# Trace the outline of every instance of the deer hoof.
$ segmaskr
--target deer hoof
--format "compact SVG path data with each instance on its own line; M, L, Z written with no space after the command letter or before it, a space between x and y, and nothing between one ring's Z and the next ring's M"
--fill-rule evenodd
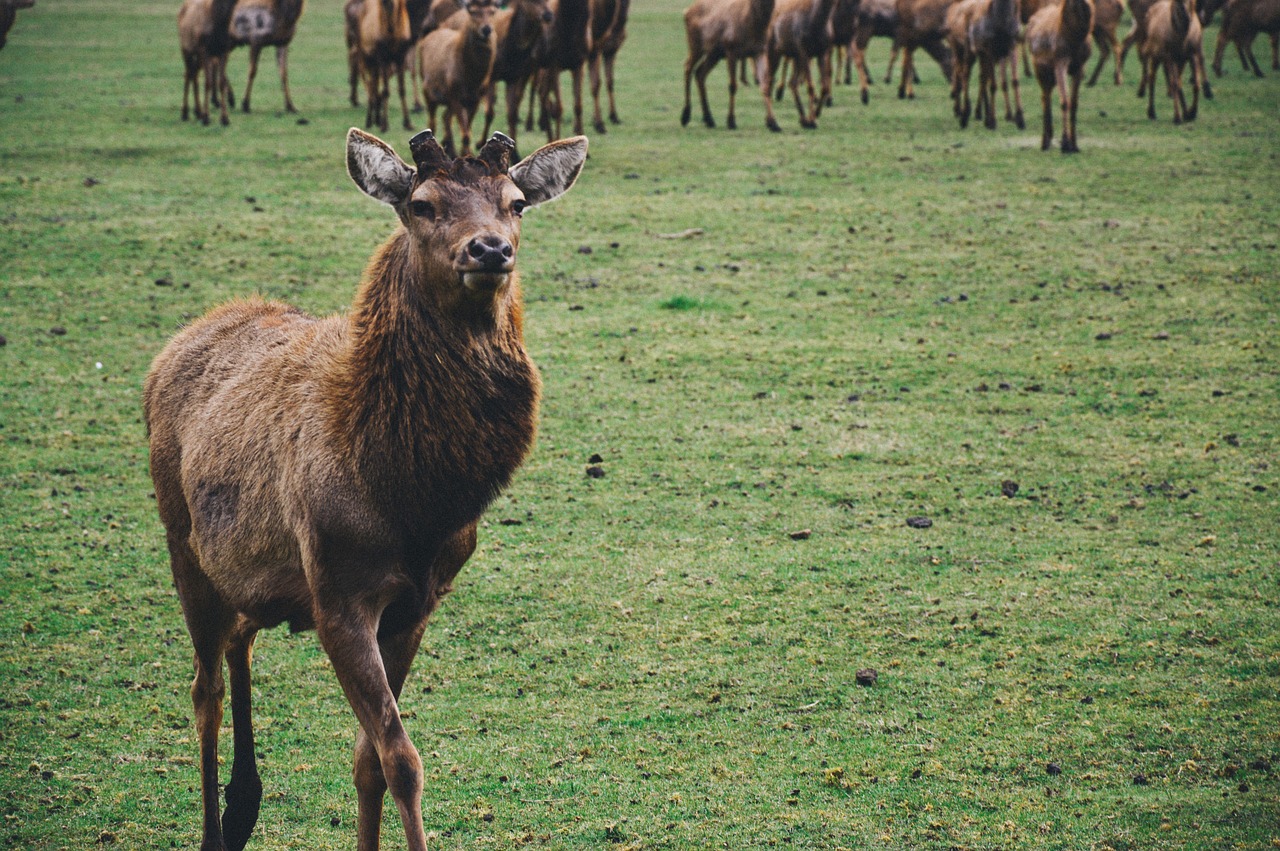
M861 103L866 106L869 102L869 92L864 89L861 93Z
M736 118L733 116L729 116L726 121L726 125L727 129L732 130L737 130Z
M682 112L680 121L682 127L688 125L691 118L691 106L686 105Z
M776 133L780 133L781 129L776 120L772 118L766 120L766 125L769 130Z

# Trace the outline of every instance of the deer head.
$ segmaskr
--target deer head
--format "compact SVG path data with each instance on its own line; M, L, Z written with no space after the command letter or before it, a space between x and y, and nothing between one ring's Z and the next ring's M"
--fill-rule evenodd
M584 136L552 142L512 166L509 160L515 144L502 133L495 133L475 157L449 158L428 129L409 141L416 168L404 162L384 141L353 127L348 134L347 157L349 175L364 193L393 207L414 244L427 285L458 289L444 294L475 300L491 300L505 288L514 271L523 212L559 197L573 185L585 162L588 144Z

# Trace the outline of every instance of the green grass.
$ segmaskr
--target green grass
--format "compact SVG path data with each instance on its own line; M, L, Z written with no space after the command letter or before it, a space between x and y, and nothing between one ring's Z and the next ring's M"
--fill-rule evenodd
M539 444L514 485L490 510L477 552L431 625L401 705L428 770L425 816L440 848L1271 848L1280 840L1280 528L1277 427L1280 205L1280 76L1246 77L1232 58L1195 124L1174 128L1163 92L1152 123L1129 85L1084 90L1077 157L1038 151L1038 127L959 130L934 65L909 104L878 83L865 107L844 87L814 133L799 131L789 103L779 106L782 135L767 133L757 95L740 91L738 132L679 126L683 40L678 1L639 3L619 63L620 126L592 139L591 161L570 196L527 217L522 250L529 346L547 382ZM347 106L339 3L310 5L291 54L293 93L307 124L280 112L279 85L265 62L250 115L234 114L230 128L182 125L174 4L43 0L20 13L0 62L0 601L0 844L17 849L196 847L200 826L188 645L150 492L139 392L148 363L181 322L232 296L258 291L322 314L345 309L365 261L394 224L390 212L360 196L343 171L343 133L364 114ZM251 849L352 848L354 720L312 635L274 631L258 642L255 701L266 798ZM712 105L724 123L724 70L711 75ZM383 844L404 847L390 805ZM871 68L882 74L887 45L874 42ZM230 72L239 89L247 63L237 53ZM855 683L861 668L879 671L873 687ZM584 474L595 453L605 477Z

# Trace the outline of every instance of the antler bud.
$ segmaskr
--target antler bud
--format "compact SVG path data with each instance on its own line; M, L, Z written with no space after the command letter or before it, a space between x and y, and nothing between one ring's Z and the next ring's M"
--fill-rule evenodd
M417 134L411 138L409 143L412 155L421 177L429 173L448 168L452 161L435 138L432 130L428 129Z
M498 173L505 174L509 169L511 157L516 149L515 143L511 138L500 132L494 132L490 139L486 142L479 152L478 158L487 164Z

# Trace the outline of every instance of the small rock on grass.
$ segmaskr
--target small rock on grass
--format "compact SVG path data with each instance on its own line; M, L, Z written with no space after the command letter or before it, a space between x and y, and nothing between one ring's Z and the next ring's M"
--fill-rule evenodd
M906 525L912 528L922 529L929 528L933 525L933 521L929 517L923 516L914 516L906 519Z
M1011 498L1017 495L1020 488L1019 484L1012 480L1007 479L1001 482L1001 491L1004 496Z
M587 466L585 473L589 477L595 479L600 479L605 477L605 472L603 468L597 465Z
M798 541L810 539L812 533L810 529L804 529L789 533L790 539Z
M855 681L857 685L865 687L873 686L877 682L878 676L877 670L873 668L866 668L858 670L855 674Z

